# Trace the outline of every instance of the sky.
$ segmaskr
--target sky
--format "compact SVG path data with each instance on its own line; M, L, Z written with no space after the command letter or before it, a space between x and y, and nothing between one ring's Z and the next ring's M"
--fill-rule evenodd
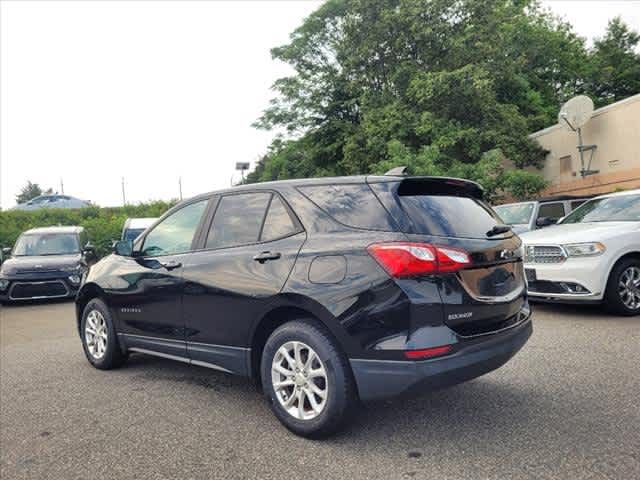
M179 177L184 197L229 186L240 179L234 163L250 161L254 165L274 135L251 127L273 96L270 87L276 79L292 72L287 65L271 59L269 49L287 42L289 34L323 2L307 0L273 1L164 1L142 0L68 1L0 0L0 206L5 209L15 205L14 197L28 180L60 192L62 179L65 193L105 206L121 205L123 176L127 203L179 197ZM640 30L640 1L566 1L542 2L573 25L577 33L591 40L603 33L609 19L619 14L634 28Z

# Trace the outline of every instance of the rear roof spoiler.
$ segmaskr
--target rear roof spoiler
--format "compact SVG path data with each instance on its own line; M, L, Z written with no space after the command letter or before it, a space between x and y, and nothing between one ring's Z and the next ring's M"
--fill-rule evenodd
M401 180L398 190L398 195L418 195L423 194L436 195L442 195L465 196L482 199L484 195L484 191L481 185L475 182L464 179L448 177L428 177L407 177Z

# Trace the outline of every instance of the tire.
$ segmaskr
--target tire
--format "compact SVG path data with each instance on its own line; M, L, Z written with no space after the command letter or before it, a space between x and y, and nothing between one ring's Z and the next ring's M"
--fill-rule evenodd
M128 356L123 352L119 344L115 327L110 310L102 300L96 298L89 301L84 309L82 317L80 334L84 351L88 361L97 369L106 370L117 368L121 366L126 360ZM88 337L96 338L87 332L87 324L89 324L90 329L104 335L98 335L101 339L99 348L96 342L90 343ZM106 334L106 341L103 340Z
M640 260L635 258L630 257L619 261L614 267L611 272L608 279L604 298L604 305L611 313L627 316L631 316L640 314ZM632 290L634 294L637 293L638 297L633 296L635 300L631 300L632 304L625 303L625 299L629 302L629 293L625 294L621 293L621 282L625 283L631 276L636 279L639 285L637 289L633 286ZM630 283L634 284L637 282L633 281Z
M262 354L261 367L261 375L263 390L275 415L284 426L297 435L309 438L318 438L325 437L337 431L345 425L357 402L357 390L347 358L325 328L310 319L301 319L285 323L274 331L268 339ZM296 375L292 365L282 353L285 349L289 352L289 357L299 366L307 365ZM278 365L286 371L295 373L293 377L274 370L274 365ZM274 383L279 380L288 386L277 389ZM299 351L301 362L296 362L296 347ZM288 409L283 402L293 402ZM299 409L301 397L304 408ZM316 405L312 407L312 399ZM324 393L324 398L319 393Z

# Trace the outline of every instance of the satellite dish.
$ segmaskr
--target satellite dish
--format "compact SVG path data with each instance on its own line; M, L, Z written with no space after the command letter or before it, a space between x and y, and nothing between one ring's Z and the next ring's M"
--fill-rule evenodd
M561 108L558 117L558 122L570 131L576 131L586 124L591 118L594 108L593 102L588 96L580 95L569 99Z

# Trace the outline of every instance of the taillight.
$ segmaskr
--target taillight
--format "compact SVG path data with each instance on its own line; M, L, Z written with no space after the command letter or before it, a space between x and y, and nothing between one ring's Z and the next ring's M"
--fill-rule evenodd
M403 242L371 244L367 250L390 275L396 278L430 274L455 272L470 265L471 261L469 255L463 250L450 247L437 246L425 243Z
M405 357L409 359L420 359L431 358L443 355L451 351L451 345L444 345L442 346L434 347L425 349L413 350L408 350L404 352Z

